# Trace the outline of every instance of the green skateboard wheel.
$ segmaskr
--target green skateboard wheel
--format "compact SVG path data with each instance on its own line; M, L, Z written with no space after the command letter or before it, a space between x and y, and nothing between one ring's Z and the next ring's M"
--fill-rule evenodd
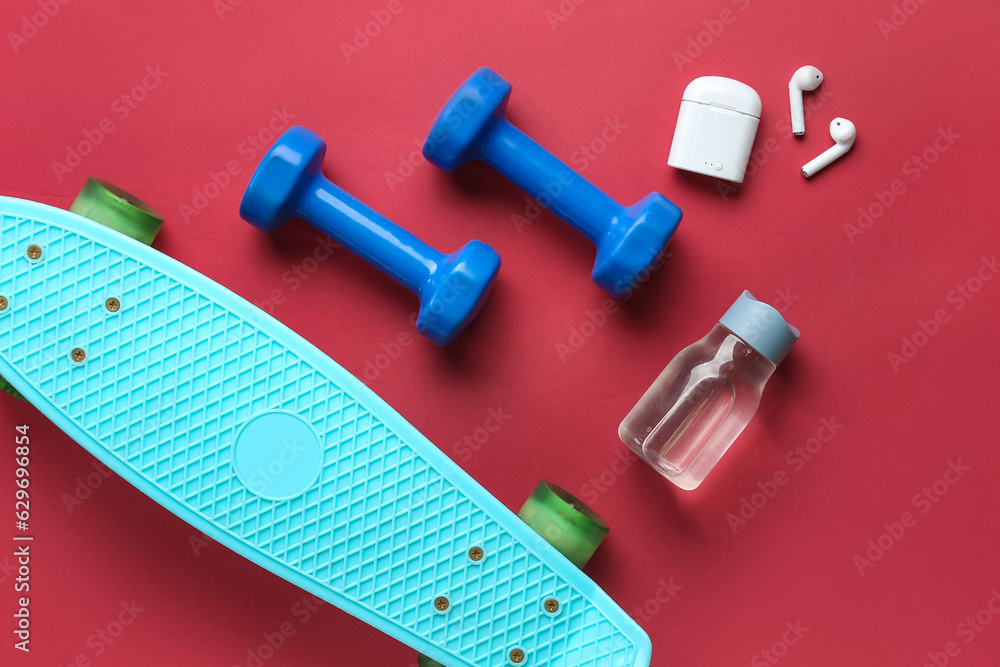
M25 401L27 400L8 382L0 375L0 391L7 393L16 398ZM8 298L4 296L0 295L0 311L5 311L10 305Z
M89 178L70 207L71 211L133 238L147 245L151 245L164 223L164 218L154 209L129 193L106 181L96 178ZM26 399L0 376L0 390L22 400Z
M574 564L581 569L586 565L608 533L610 527L599 515L570 493L547 481L542 481L524 504L518 514L520 518Z
M151 245L164 223L164 218L151 207L129 193L106 181L96 178L89 178L70 207L71 211L131 237L147 245Z
M16 398L25 401L27 400L15 389L0 375L0 390L7 393Z
M517 514L524 522L580 569L585 566L609 532L609 526L598 514L570 493L550 482L542 480ZM445 667L439 663L423 655L418 655L418 667Z

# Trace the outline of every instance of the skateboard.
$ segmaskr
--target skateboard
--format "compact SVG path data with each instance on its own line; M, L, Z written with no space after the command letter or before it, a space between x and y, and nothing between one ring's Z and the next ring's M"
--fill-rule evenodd
M0 196L0 375L17 392L114 472L189 524L253 562L421 652L421 663L460 667L531 665L538 667L649 667L651 646L646 633L579 569L608 527L568 493L543 482L516 517L363 383L290 329L217 283L144 244L163 221L154 211L106 183L96 181L80 210L93 218L27 200Z

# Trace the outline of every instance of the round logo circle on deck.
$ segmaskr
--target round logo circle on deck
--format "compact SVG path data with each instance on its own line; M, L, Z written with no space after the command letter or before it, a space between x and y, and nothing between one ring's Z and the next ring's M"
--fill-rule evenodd
M319 476L322 462L322 449L320 439L311 425L299 416L289 412L274 411L256 415L243 425L237 433L233 453L233 466L240 481L254 493L264 498L272 500L287 500L297 497L310 488Z

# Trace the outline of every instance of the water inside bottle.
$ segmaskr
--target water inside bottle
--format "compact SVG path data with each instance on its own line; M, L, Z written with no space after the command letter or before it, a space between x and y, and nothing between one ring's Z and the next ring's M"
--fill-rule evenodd
M656 425L642 443L647 458L658 461L671 475L681 475L689 468L719 428L735 403L736 390L729 378L711 374L707 374L689 386L669 411Z

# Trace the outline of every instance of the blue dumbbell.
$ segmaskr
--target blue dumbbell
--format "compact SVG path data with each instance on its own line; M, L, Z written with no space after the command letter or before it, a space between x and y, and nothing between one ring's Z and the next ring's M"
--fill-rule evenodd
M507 121L505 112L512 85L490 68L482 67L463 83L440 111L423 146L423 154L430 162L446 172L451 172L467 162L480 159L590 239L597 246L597 257L592 276L598 285L615 297L629 292L667 245L681 219L681 210L664 196L653 192L632 206L625 208Z
M491 291L501 258L489 245L477 240L471 241L457 251L447 255L439 252L326 179L321 170L326 146L318 134L296 125L285 132L262 159L247 188L240 207L240 216L263 231L271 233L292 217L303 219L418 295L421 303L416 324L419 332L438 345L445 345L455 338L476 316Z

